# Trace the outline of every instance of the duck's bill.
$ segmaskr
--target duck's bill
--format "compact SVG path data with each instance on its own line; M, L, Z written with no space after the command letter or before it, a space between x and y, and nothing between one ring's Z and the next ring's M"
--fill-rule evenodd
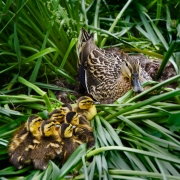
M139 93L143 91L143 89L140 82L139 77L140 76L136 73L137 74L132 74L132 83L131 81L132 87L134 92Z

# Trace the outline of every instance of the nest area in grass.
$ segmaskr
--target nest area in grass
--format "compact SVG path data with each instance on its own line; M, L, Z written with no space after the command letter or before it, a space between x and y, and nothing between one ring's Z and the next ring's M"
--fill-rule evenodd
M64 87L73 90L74 92L57 91L56 90L55 94L58 100L64 103L72 103L73 101L73 99L69 98L68 99L69 95L75 96L77 99L81 96L83 95L87 95L88 94L83 94L79 88L79 85L72 84L68 84L65 79L55 80L55 84L61 87ZM129 55L132 56L136 56L139 60L141 64L141 67L145 69L146 72L150 75L153 80L155 80L156 75L161 64L162 60L154 59L147 58L145 55L141 54L137 54L135 55ZM158 82L161 82L174 76L177 75L173 66L170 62L168 62L163 71L159 79L158 78ZM175 89L177 86L178 85L177 82L173 82L173 83L167 85L166 87L173 88ZM118 48L110 48L110 51L114 53L118 54L119 50L116 49ZM78 82L78 77L76 77L75 78Z

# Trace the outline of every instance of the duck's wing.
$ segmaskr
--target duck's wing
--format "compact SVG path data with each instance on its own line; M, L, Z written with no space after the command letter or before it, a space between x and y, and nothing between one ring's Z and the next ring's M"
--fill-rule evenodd
M88 65L85 65L84 73L84 77L82 77L80 79L82 84L84 84L84 86L89 92L89 87L98 85L102 83L110 80L115 81L121 76L121 66L122 62L120 57L115 54L109 53L108 53L105 51L98 48L93 50L88 57L87 64ZM83 74L79 74L81 75L83 76Z
M109 80L104 81L97 85L93 85L89 87L89 94L91 94L94 98L95 99L101 103L106 104L114 103L114 101L123 95L129 90L131 89L131 84L130 84L128 79L121 76L118 80L118 82L116 82L112 79L107 79Z
M98 79L103 80L105 80L101 78L113 78L117 79L121 73L121 68L122 60L118 55L111 53L104 51L106 50L98 49L94 49L89 56L88 61L88 65L90 68L90 70Z

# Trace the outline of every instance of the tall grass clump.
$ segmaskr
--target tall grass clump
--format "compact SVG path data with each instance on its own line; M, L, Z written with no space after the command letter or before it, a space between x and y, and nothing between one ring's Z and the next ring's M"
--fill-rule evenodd
M164 179L180 180L180 125L179 121L180 113L180 74L180 18L179 14L180 4L178 0L172 1L164 0L145 1L139 0L117 0L116 2L108 0L81 0L70 0L66 1L54 0L36 1L26 0L1 0L0 5L0 109L0 177L5 180L26 179L79 179L94 180L98 179L151 180ZM35 170L31 165L20 170L16 170L9 162L7 151L8 142L19 126L26 121L29 115L38 114L44 119L48 118L47 113L64 103L57 100L54 91L64 91L70 94L74 93L72 89L56 86L53 82L57 79L61 81L65 79L67 83L77 85L76 77L77 73L76 67L77 63L76 46L78 35L81 27L85 27L88 31L93 32L96 44L102 48L117 47L130 54L142 53L151 58L161 60L161 65L154 80L143 85L151 87L135 96L131 90L113 104L97 104L98 113L91 122L96 142L94 148L87 150L84 143L77 149L63 166L57 161L50 161L48 167L45 171ZM168 61L172 64L173 68L177 75L159 83L157 82ZM169 84L174 82L178 83L175 89L165 87Z

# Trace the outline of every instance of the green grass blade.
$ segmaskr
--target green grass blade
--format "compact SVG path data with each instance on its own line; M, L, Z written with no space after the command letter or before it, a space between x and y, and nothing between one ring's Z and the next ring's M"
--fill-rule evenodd
M83 144L81 145L74 151L70 157L63 166L60 170L59 177L60 180L62 178L70 171L81 161L81 157L86 154L86 144Z
M126 103L129 103L134 101L141 97L142 97L147 94L154 91L154 90L159 89L166 85L178 80L180 77L180 75L176 75L178 76L175 76L160 83L150 88L134 97L128 100Z
M67 60L67 58L71 50L77 41L77 38L72 38L70 44L64 57L61 63L60 68L63 68Z
M157 80L161 75L164 69L164 68L168 62L169 60L169 59L173 53L176 46L176 42L174 41L173 41L165 55L163 60L161 64L159 69L158 70L156 77ZM176 66L175 64L176 69L175 67L176 72L178 72L177 64Z
M123 14L124 12L130 4L132 1L133 0L128 0L126 4L125 4L123 8L119 13L111 26L108 31L111 33L115 27L117 23ZM103 37L102 43L101 41L100 47L103 47L107 40L106 36L104 39Z
M156 19L156 25L157 25L161 16L162 4L162 0L157 0L157 6L156 17L157 21Z
M104 147L98 148L89 152L86 156L88 158L89 158L97 154L107 151L117 150L122 151L131 152L141 154L147 156L153 157L161 160L172 162L178 164L180 164L180 163L179 159L171 158L173 157L168 157L164 155L151 152L149 152L141 150L125 147L115 146L114 146L108 146Z
M47 109L50 113L52 111L52 107L49 99L46 92L43 91L39 88L33 84L29 82L23 78L19 76L18 79L19 82L33 89L34 90L40 95L44 98L47 108Z
M35 82L40 68L42 62L42 58L44 56L39 57L33 70L31 75L29 79L30 82L33 83ZM42 45L41 51L45 49L46 44L51 30L51 28L49 29L48 30L45 36L44 41ZM28 95L30 95L31 89L32 88L28 88Z
M136 104L129 107L123 109L118 112L114 113L116 114L111 115L104 119L109 120L115 117L128 111L129 111L142 107L146 105L152 104L152 103L168 99L172 97L174 97L180 95L180 90L178 89L179 90L174 90L174 91L162 94L151 98L143 101L141 102L136 103Z

